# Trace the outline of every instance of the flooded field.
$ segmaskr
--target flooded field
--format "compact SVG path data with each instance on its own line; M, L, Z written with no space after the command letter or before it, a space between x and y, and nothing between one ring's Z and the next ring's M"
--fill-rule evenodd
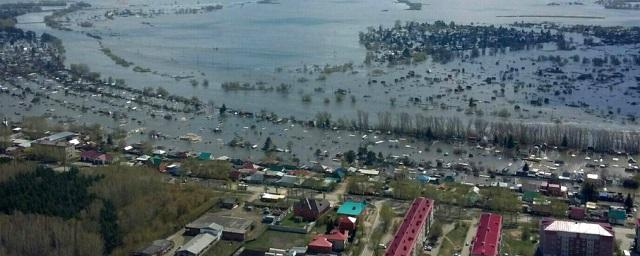
M177 5L170 1L150 8L145 1L130 1L128 6L121 3L95 3L93 8L70 14L68 25L73 31L54 30L38 22L47 13L32 13L20 17L20 28L50 33L62 39L66 50L66 64L85 63L104 77L124 78L129 86L136 88L161 86L171 92L190 97L195 96L218 105L225 104L248 111L264 110L307 120L322 110L331 113L334 118L354 119L358 110L370 112L373 120L378 112L465 116L464 107L470 97L479 100L485 115L504 109L511 111L518 104L526 111L510 114L511 118L540 122L561 122L606 126L626 125L622 121L635 110L628 103L638 101L637 94L623 95L624 88L635 85L634 76L640 75L635 65L627 64L624 79L612 89L605 84L576 89L575 93L562 99L553 99L554 90L547 95L535 91L537 85L544 82L553 83L552 79L542 80L533 74L535 70L557 66L551 62L531 63L540 56L560 55L566 58L578 54L582 57L594 57L609 54L629 55L638 53L637 46L572 50L558 52L552 48L486 56L467 62L456 60L446 65L430 62L409 66L362 65L367 51L358 41L358 33L377 26L391 27L397 21L432 21L441 20L467 24L510 24L516 21L537 22L550 21L562 24L632 25L640 23L637 16L624 14L633 11L605 9L589 2L579 6L547 6L544 1L520 1L516 4L496 0L479 6L465 1L425 2L421 10L408 10L406 5L389 1L319 1L305 2L284 0L273 4L221 1L222 9L199 14L174 14L178 10L217 4L201 2L196 3L182 2ZM480 85L485 77L497 77L514 67L522 69L508 80L488 86L477 87L462 94L450 93L457 86ZM275 87L284 84L290 86L287 92L256 90L225 90L220 86L226 82L248 83L256 87ZM398 83L392 82L410 71L428 77L444 79L453 74L451 80L431 83L416 79ZM105 16L109 10L130 10L145 14L160 10L166 14L144 17L137 15L121 15L109 19ZM417 106L408 102L412 96L427 97L447 94L431 106ZM328 74L318 72L326 65L340 65L353 62L353 70ZM129 68L118 65L101 51L101 47L133 64ZM591 110L566 107L576 105L584 98L594 99ZM536 96L550 99L549 103L541 106L526 106ZM591 68L578 63L566 66L573 73ZM512 86L519 83L535 86L513 94ZM492 101L491 97L500 86L507 88L505 95ZM344 100L334 97L339 88L348 92ZM503 17L510 15L544 15L550 17ZM465 69L465 74L455 74L451 69ZM385 81L386 85L372 84L370 80ZM576 16L597 16L603 19L580 18ZM91 22L91 27L79 26L83 22ZM135 72L133 66L149 72ZM439 108L444 101L448 108ZM312 100L302 102L306 95ZM616 116L609 115L608 111L615 112Z
M511 121L519 123L568 124L592 128L638 131L636 118L640 92L636 89L640 68L633 58L639 54L638 45L586 47L580 34L569 35L577 47L563 52L550 43L529 50L488 52L472 58L465 51L446 64L431 60L407 65L390 65L381 62L363 63L368 52L357 36L371 27L393 27L408 21L429 22L440 20L464 24L484 24L507 25L517 21L612 26L640 25L640 18L633 11L604 9L596 4L549 6L543 1L494 1L480 6L469 1L424 2L420 10L409 10L406 5L390 1L283 1L267 4L252 2L153 2L137 1L105 3L92 1L92 8L71 13L64 22L69 31L53 29L40 22L51 12L31 13L19 17L19 28L52 34L61 39L66 50L65 65L83 63L106 78L123 78L128 86L137 89L162 87L171 93L187 97L195 96L209 107L202 113L169 113L125 100L104 98L97 94L78 92L68 95L57 82L18 78L16 85L29 87L44 96L39 104L31 104L32 95L19 100L9 93L0 95L3 113L12 119L25 115L48 115L54 123L99 123L111 129L121 128L129 132L129 142L149 141L149 134L161 135L154 143L178 150L213 151L215 155L259 159L265 156L259 149L269 136L281 151L280 157L307 162L316 161L330 163L336 154L368 144L370 150L394 157L409 157L416 161L472 162L489 170L511 169L521 165L497 148L478 148L473 144L453 144L421 140L393 134L312 128L293 121L271 121L231 114L220 116L217 111L223 104L229 108L256 113L272 113L289 120L317 120L329 116L331 122L348 124L362 121L363 115L374 127L387 114L396 122L400 115L448 116L468 120ZM561 159L567 163L560 171L579 171L585 164L586 153L549 153L549 159ZM610 168L615 177L626 176L624 159ZM198 144L181 141L179 137L193 132L203 138ZM620 63L608 62L595 67L591 59L614 56ZM223 7L204 12L183 13L185 9L218 5ZM245 147L226 146L233 140L244 142ZM461 147L471 154L456 155L452 153ZM594 73L596 77L581 79L582 75ZM18 87L6 85L11 93ZM178 106L176 102L158 102Z

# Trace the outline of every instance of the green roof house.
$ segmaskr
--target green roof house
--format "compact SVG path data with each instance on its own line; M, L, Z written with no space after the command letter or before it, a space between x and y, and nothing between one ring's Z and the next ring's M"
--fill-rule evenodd
M363 212L365 208L366 204L365 202L358 202L349 200L349 201L344 202L338 209L337 213L340 215L354 216L355 217L362 215Z
M624 208L620 207L611 207L608 212L607 216L608 216L609 223L614 224L624 225L625 224L626 216L626 212Z
M211 160L211 158L212 154L209 152L200 152L198 155L197 159L200 160Z
M162 161L162 158L161 157L156 155L156 156L151 157L149 160L150 161L152 165L157 166L159 166Z

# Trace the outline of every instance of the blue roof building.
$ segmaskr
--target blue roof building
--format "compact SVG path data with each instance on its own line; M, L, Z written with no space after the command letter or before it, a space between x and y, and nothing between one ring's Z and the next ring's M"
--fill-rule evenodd
M363 212L365 208L366 204L365 202L358 202L349 200L349 201L344 202L338 209L337 213L340 215L357 216L355 217L360 216Z

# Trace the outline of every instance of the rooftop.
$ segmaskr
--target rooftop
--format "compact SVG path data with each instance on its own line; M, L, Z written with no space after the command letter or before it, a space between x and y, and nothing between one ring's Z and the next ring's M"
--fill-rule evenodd
M309 242L308 246L313 247L326 247L330 248L333 246L332 243L327 240L327 238L322 235L319 235L315 237Z
M358 169L358 172L365 175L370 175L374 176L379 175L379 171L378 170L362 169Z
M502 220L502 216L492 213L483 213L480 218L478 227L474 238L473 239L473 245L471 249L471 255L498 255L499 242L500 238Z
M547 231L563 232L572 233L588 234L609 237L615 236L613 230L609 224L601 223L592 223L578 222L555 220L546 220L546 223L543 219L543 224L547 224L544 230Z
M335 229L331 230L329 234L325 234L323 235L327 240L332 241L338 240L340 241L344 241L348 239L348 233L350 233L346 230L341 230L333 228Z
M254 221L246 219L237 217L227 216L218 216L211 213L207 213L194 221L186 225L187 228L206 228L210 227L212 223L218 224L222 226L224 230L224 232L243 233L247 232L250 228Z
M405 215L402 223L395 234L393 239L385 252L384 256L406 256L410 255L417 241L417 235L421 232L426 220L431 213L433 208L434 200L423 197L417 197L412 203Z
M153 255L160 254L164 252L174 246L174 242L167 240L155 240L152 244L144 248L138 252L139 254L144 255Z
M329 201L325 199L304 198L294 204L294 207L297 208L307 209L318 212L324 212L328 207L329 209Z
M54 134L53 134L47 137L42 138L39 140L57 141L62 139L66 139L73 136L76 136L76 134L71 132L62 132Z
M262 193L260 198L262 199L271 200L281 200L286 198L286 196L284 195L268 193Z
M218 239L216 237L212 235L207 233L203 233L196 236L188 242L181 247L178 251L187 251L195 255L199 255L210 245Z
M365 202L347 201L346 201L339 207L337 213L339 214L353 216L359 216L362 212L363 211L366 204Z

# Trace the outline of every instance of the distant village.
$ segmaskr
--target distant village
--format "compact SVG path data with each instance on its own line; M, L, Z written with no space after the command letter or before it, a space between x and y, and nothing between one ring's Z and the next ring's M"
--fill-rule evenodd
M129 191L146 196L132 203L143 204L140 218L118 221L130 213L124 202L118 210L104 194L100 207L81 209L60 222L67 223L99 215L99 223L88 229L100 229L106 255L113 251L129 255L217 256L376 255L394 256L445 255L497 256L502 255L628 255L640 253L640 219L637 214L636 192L640 185L640 168L637 161L637 133L621 138L601 131L592 137L605 146L587 146L591 141L579 136L572 138L553 133L558 130L530 128L520 130L523 137L533 130L555 137L554 143L527 143L509 134L473 136L459 131L448 143L459 145L452 152L434 149L440 157L456 156L457 160L435 158L428 161L415 161L408 155L394 157L375 152L365 142L358 148L329 153L318 148L315 155L329 161L296 161L275 157L290 150L274 146L270 137L261 145L235 139L224 146L241 147L264 153L262 159L250 159L208 150L188 150L178 147L155 145L153 140L135 143L127 140L128 132L73 122L50 123L51 119L20 114L20 119L3 118L0 128L0 167L16 171L23 163L47 169L28 170L21 174L7 174L0 179L0 191L33 191L26 184L43 179L56 179L57 175L96 175L80 184L87 187L116 174L135 181L126 191L110 192L126 198ZM214 109L197 99L175 96L160 88L133 89L126 86L123 80L103 77L76 63L69 70L64 67L64 50L57 38L46 34L40 36L14 28L0 30L0 81L13 83L12 89L0 84L0 93L24 100L30 94L30 103L19 103L28 109L48 97L20 84L24 79L57 81L65 86L44 88L58 93L75 94L85 98L107 98L165 111L158 119L177 120L177 113L210 113ZM568 48L562 35L548 32L527 32L505 28L464 26L439 22L432 25L411 23L390 29L372 29L360 36L361 42L374 52L372 59L379 62L415 60L427 45L439 45L438 55L443 61L452 57L450 50L481 51L473 46L528 48L543 43L557 43ZM77 103L63 102L66 106L113 119L124 118L138 106L91 108ZM326 117L310 121L299 121L262 113L260 117L272 123L298 124L329 130L338 130ZM163 211L144 205L161 190L178 205ZM147 231L154 236L128 243L122 242L134 232L127 228L136 225L147 225L161 230ZM508 159L509 164L501 169L486 168L476 160L481 156ZM27 204L12 202L0 205L1 218L19 214ZM402 134L402 129L392 129L389 116L387 131L369 129L368 125L354 125L366 133L361 140L394 131ZM216 108L218 116L254 117L257 113L229 109L223 105ZM424 127L414 133L419 139L434 140L438 131ZM198 143L204 136L185 131L177 140ZM106 17L144 14L126 11L106 11ZM619 40L637 40L632 30L619 35ZM495 125L506 131L516 130L517 125ZM162 132L150 132L148 137L162 139ZM541 70L539 76L556 73L560 70ZM173 198L173 194L189 195L184 201ZM445 123L462 130L460 121ZM373 143L398 143L381 139ZM155 227L170 220L173 225ZM478 39L472 43L466 40L470 36ZM492 35L478 40L479 34ZM584 130L569 130L581 135ZM102 188L118 184L104 183ZM199 196L203 201L189 200ZM221 132L218 126L212 132Z

